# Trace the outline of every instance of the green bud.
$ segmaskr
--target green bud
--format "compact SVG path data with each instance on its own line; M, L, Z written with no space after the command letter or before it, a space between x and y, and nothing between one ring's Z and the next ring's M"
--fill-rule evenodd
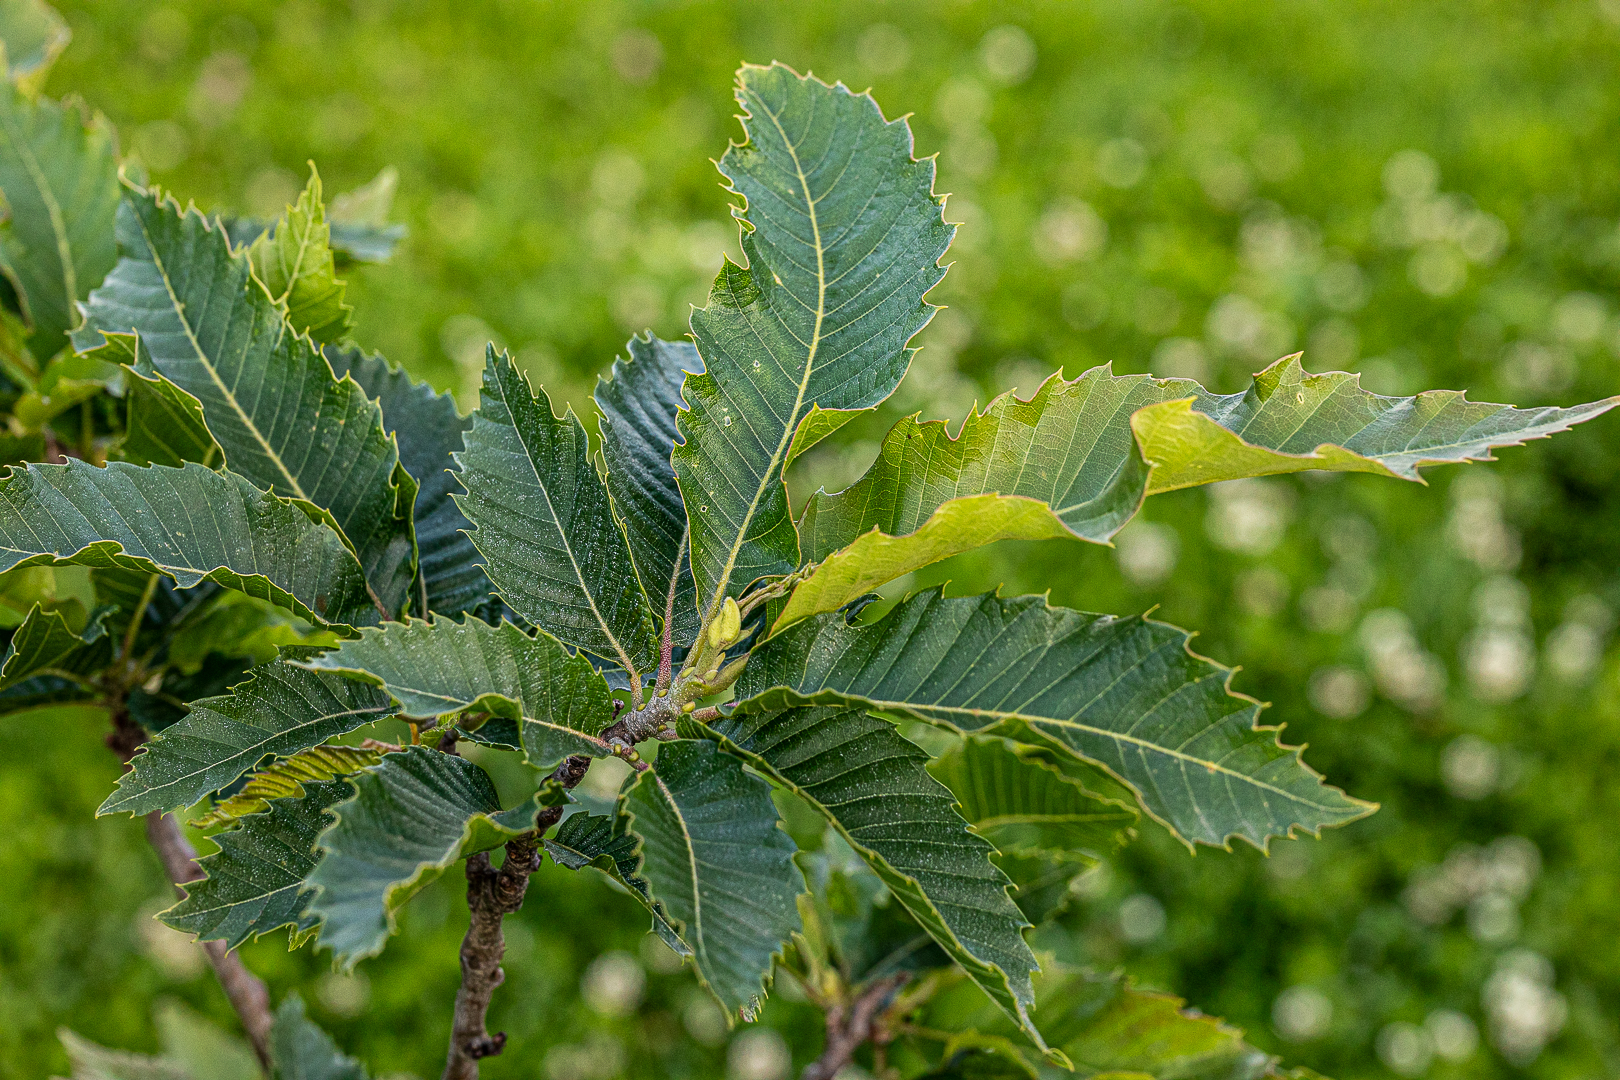
M721 610L709 627L709 644L714 648L723 648L736 640L740 634L741 624L740 610L734 598L727 597Z

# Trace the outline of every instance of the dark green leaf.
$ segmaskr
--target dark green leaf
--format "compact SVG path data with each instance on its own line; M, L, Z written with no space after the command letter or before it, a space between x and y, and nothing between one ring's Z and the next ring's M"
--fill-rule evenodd
M85 678L100 670L112 657L112 644L98 617L94 618L80 631L73 630L60 611L36 604L22 623L13 633L0 668L0 691L9 691L34 678L42 676Z
M613 711L608 686L586 657L571 653L543 630L532 638L507 621L495 626L470 618L460 623L446 619L387 624L341 644L337 650L303 662L304 666L363 678L385 688L408 716L433 717L466 710L483 711L520 723L522 745L531 764L548 769L569 754L605 755L607 745L595 737L612 721Z
M647 882L637 875L637 838L624 830L622 817L578 812L564 819L553 837L543 840L544 848L557 864L572 870L593 867L619 883L647 908L652 917L652 929L673 950L684 957L692 954L690 949L669 922L661 906L650 899Z
M1184 840L1225 847L1233 835L1264 848L1270 837L1348 823L1376 809L1329 786L1300 760L1299 750L1279 744L1278 729L1256 726L1260 703L1227 691L1231 671L1190 652L1187 632L1143 617L1118 618L1049 607L1042 597L1002 598L993 594L948 599L937 589L913 596L874 624L851 626L837 613L799 623L758 648L738 685L738 696L766 695L761 706L804 702L857 704L964 732L999 735L1052 748L1101 764L1135 791L1145 810Z
M317 920L306 911L310 894L304 881L317 864L316 839L329 822L324 811L354 794L346 780L304 783L302 797L273 798L266 811L242 817L239 827L214 836L220 850L198 861L209 877L186 885L187 898L159 915L168 926L195 935L201 941L222 940L231 948L287 925L294 944L315 927Z
M700 979L726 1010L728 1021L740 1011L751 1018L757 1011L776 955L799 925L795 899L803 890L803 878L793 863L794 844L777 825L778 818L767 783L744 772L738 759L721 753L713 742L680 740L660 746L656 768L642 771L620 799L628 831L640 840L638 877L646 881L652 902L661 906L690 949Z
M359 563L341 537L295 502L262 492L238 475L217 473L193 462L179 469L114 463L102 468L74 459L63 465L29 465L0 480L0 569L65 562L88 566L164 573L186 588L207 580L266 599L314 622L363 625L377 619Z
M463 434L472 427L472 418L460 416L450 393L436 394L427 383L415 383L402 370L394 368L380 356L367 355L357 347L325 348L325 355L339 375L346 373L363 387L367 396L380 401L385 428L397 438L401 463L420 486L415 508L420 577L412 604L419 616L431 612L446 616L462 614L490 601L491 585L479 561L480 556L465 532L470 526L451 495L455 487L452 455L463 448Z
M930 763L928 772L953 792L963 817L1001 853L1020 855L1046 854L1064 857L1088 864L1121 848L1138 816L1133 810L1096 796L1052 766L1000 739L968 737Z
M34 332L28 346L41 364L67 345L67 333L81 322L76 306L113 268L117 255L112 226L119 203L116 142L112 128L100 117L87 117L80 106L30 99L13 84L0 87L0 183L9 213L0 227L0 264L15 286Z
M307 1018L302 1001L297 994L289 994L277 1010L271 1033L270 1046L273 1068L273 1080L368 1080L367 1071L359 1061L343 1054L332 1039L317 1025Z
M230 694L192 702L190 714L149 742L131 761L131 767L98 811L98 815L119 812L137 814L188 806L212 791L218 791L255 767L267 756L287 757L394 713L397 709L387 695L374 687L335 674L309 671L278 660L254 669L251 678L233 688Z
M199 670L188 673L172 668L163 673L161 683L155 691L150 691L144 686L130 692L127 702L131 717L150 734L156 734L168 729L188 715L188 702L223 694L246 676L252 665L245 658L209 655Z
M567 795L555 782L511 810L502 813L492 780L477 766L461 757L414 745L351 778L355 796L333 808L337 821L318 838L324 855L307 881L318 889L308 910L321 920L319 944L333 950L337 962L346 968L381 951L395 927L395 912L415 894L465 855L492 848L533 828L539 805L560 803Z
M1028 924L1007 894L1008 879L990 862L991 844L970 832L955 808L952 792L928 775L926 753L899 735L891 723L870 717L861 709L801 708L755 711L746 701L736 712L708 726L725 748L818 808L928 933L1041 1046L1040 1037L1026 1011L1035 1002L1030 976L1039 966L1021 934Z
M158 464L178 467L190 460L210 467L216 466L223 460L223 453L203 422L200 405L196 398L154 371L144 372L132 369L127 384L127 410L125 434L118 448L118 457L138 465Z
M161 194L129 191L118 213L118 238L124 256L86 305L89 326L75 340L82 349L99 345L103 332L138 332L156 370L200 401L208 428L223 450L227 466L261 488L309 501L327 511L354 547L381 610L391 615L402 612L415 566L411 511L416 485L398 464L397 450L381 428L381 413L355 381L337 378L310 339L291 330L277 305L254 276L246 251L231 251L223 232L194 209L185 211Z
M635 677L653 671L658 661L654 617L636 576L625 538L614 518L608 494L590 459L588 436L570 408L564 418L555 417L543 388L536 399L525 376L491 346L488 350L481 403L457 460L466 494L456 497L464 514L476 527L471 539L484 558L486 571L507 604L525 619L571 644L618 663Z
M318 172L311 166L311 177L295 205L289 207L273 230L257 238L248 252L254 270L295 331L308 334L314 342L325 344L343 339L352 320L352 308L344 301L345 283L337 279Z
M913 160L911 131L904 120L885 121L874 100L773 65L740 70L736 95L744 110L745 143L730 147L719 166L746 207L733 211L745 224L741 241L748 268L725 264L713 287L708 307L693 314L692 331L709 373L688 379L685 394L691 410L679 419L685 442L673 456L692 526L691 550L700 603L707 613L760 577L788 573L799 565L799 546L781 476L796 433L812 409L849 410L873 407L891 394L910 363L909 341L934 311L922 298L945 274L938 264L953 234L932 191L934 162Z
M633 337L627 347L631 359L614 361L610 380L599 381L594 396L601 413L602 449L608 472L607 486L626 528L632 555L644 588L661 619L673 624L672 641L677 648L691 644L699 628L695 585L691 573L687 516L670 457L681 438L676 421L677 411L685 407L681 389L688 373L701 374L704 365L690 342L666 342L650 336L645 340Z

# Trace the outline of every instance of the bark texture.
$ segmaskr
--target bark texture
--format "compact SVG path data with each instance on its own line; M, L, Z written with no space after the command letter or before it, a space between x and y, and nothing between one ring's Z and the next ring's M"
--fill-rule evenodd
M893 1000L896 992L910 977L903 973L878 980L865 988L851 1002L834 1004L825 1012L826 1038L823 1054L803 1071L801 1080L833 1080L841 1070L852 1062L855 1052L868 1041L887 1042L886 1033L874 1022Z
M504 916L521 908L530 877L541 863L540 839L561 819L562 807L543 809L537 816L535 832L515 838L505 845L505 859L498 870L493 867L487 851L470 856L465 863L470 924L460 950L462 981L456 997L453 1026L443 1080L477 1080L480 1059L500 1054L506 1045L506 1033L487 1031L487 1013L494 990L505 980L500 965L505 947L502 923ZM583 755L567 758L551 776L572 789L587 772L591 760Z
M201 943L220 984L237 1014L257 1057L268 1075L271 1068L269 1041L273 1018L268 991L264 983L249 971L236 953L228 950L222 940ZM207 876L197 862L194 850L186 839L177 820L171 815L154 812L146 815L146 829L150 842L159 855L171 880L183 897L183 884Z

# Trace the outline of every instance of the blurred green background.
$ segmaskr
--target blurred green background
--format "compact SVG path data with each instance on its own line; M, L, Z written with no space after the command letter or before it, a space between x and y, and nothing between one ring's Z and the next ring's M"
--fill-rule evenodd
M1447 386L1518 404L1574 403L1620 390L1620 1L1404 3L646 3L76 0L59 4L75 35L45 91L79 94L108 115L155 180L206 208L277 214L315 159L331 193L395 165L409 238L391 264L350 274L360 341L458 394L468 408L486 338L511 348L535 380L583 412L593 380L635 330L678 336L736 233L710 160L738 133L729 86L737 62L778 60L873 91L889 116L913 113L919 155L937 153L951 219L964 222L914 373L881 418L796 465L796 495L858 475L886 424L911 411L950 419L1012 385L1025 395L1058 367L1198 376L1227 392L1275 357L1303 348L1308 370L1349 369L1384 394ZM1435 471L1430 488L1359 476L1271 480L1157 497L1112 550L1073 543L1009 546L954 561L908 584L1052 592L1055 602L1116 613L1146 610L1199 631L1202 652L1242 668L1234 687L1267 700L1314 767L1382 811L1324 839L1192 856L1152 826L1116 863L1087 878L1071 912L1036 945L1066 959L1126 970L1246 1029L1257 1044L1335 1077L1608 1077L1620 1075L1620 665L1610 634L1620 599L1620 424L1609 416L1552 442L1504 452L1501 464ZM64 1024L105 1045L155 1049L158 1017L182 1003L228 1025L230 1012L195 950L149 917L170 895L136 821L91 819L119 767L98 743L104 719L83 709L0 719L0 1075L35 1078L66 1065L51 1033ZM509 928L508 976L491 1016L513 1039L487 1077L789 1077L820 1048L819 1015L780 992L759 1027L729 1035L692 980L644 936L639 908L599 880L546 867ZM399 940L352 978L330 974L325 957L267 938L244 951L278 996L292 989L375 1074L438 1074L466 911L450 877L408 907Z

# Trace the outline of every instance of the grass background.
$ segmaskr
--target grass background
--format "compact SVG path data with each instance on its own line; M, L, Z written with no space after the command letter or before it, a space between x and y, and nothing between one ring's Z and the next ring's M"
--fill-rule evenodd
M509 346L533 379L584 413L593 380L635 330L677 336L735 234L711 161L738 132L728 86L737 63L778 60L873 91L889 116L912 113L919 154L940 153L939 186L962 230L912 377L884 413L796 465L796 494L857 476L888 423L912 411L948 419L1014 385L1025 395L1057 368L1195 374L1231 392L1268 361L1302 348L1309 370L1349 369L1382 394L1449 386L1525 405L1590 401L1620 387L1620 2L1390 3L558 3L530 0L291 2L63 2L75 38L46 85L105 111L154 180L204 207L276 214L315 160L331 193L399 168L397 215L412 231L392 263L351 274L358 340L472 402L484 340ZM1335 1077L1599 1077L1620 1074L1620 709L1611 625L1620 597L1616 471L1620 426L1610 417L1491 465L1435 471L1429 488L1366 477L1295 478L1158 497L1113 550L1068 543L1005 546L938 567L908 584L1052 592L1054 602L1121 614L1147 609L1201 632L1200 651L1242 668L1234 687L1268 701L1315 768L1382 811L1325 838L1191 856L1151 827L1036 944L1068 959L1127 970L1247 1029L1255 1043ZM178 1006L231 1022L212 978L148 918L168 894L136 822L91 819L118 766L98 743L104 719L81 709L0 719L0 1075L36 1078L66 1065L51 1033L62 1024L106 1044L151 1050ZM819 1017L783 993L751 1034L718 1031L692 980L647 948L635 906L599 881L546 867L518 918L492 1022L513 1036L486 1076L785 1077L819 1049ZM269 938L244 950L278 995L293 990L377 1074L436 1075L446 1039L464 909L452 876L410 905L394 946L349 979Z

